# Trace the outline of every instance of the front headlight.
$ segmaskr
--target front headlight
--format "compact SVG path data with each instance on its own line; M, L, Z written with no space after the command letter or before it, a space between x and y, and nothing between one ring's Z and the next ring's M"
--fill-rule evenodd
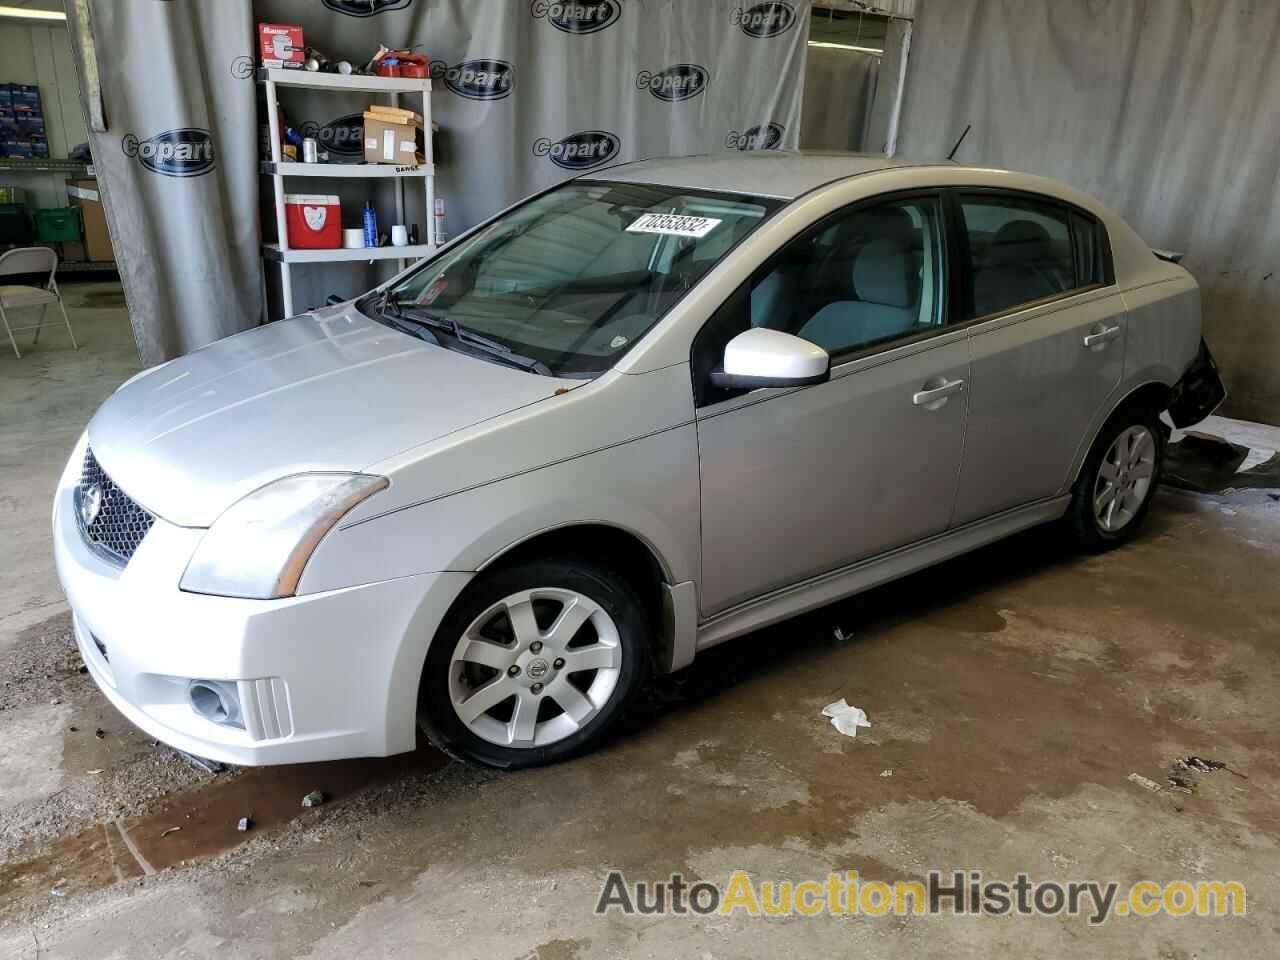
M189 592L254 599L270 599L293 595L307 561L324 535L348 512L365 499L390 485L386 477L345 473L311 473L286 477L265 486L242 498L219 516L201 540L182 578L180 588Z

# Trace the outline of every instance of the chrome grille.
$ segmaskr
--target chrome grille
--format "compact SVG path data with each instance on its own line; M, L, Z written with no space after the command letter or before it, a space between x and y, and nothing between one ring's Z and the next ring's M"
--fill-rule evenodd
M82 470L81 480L76 492L77 513L83 535L90 544L109 559L121 565L127 564L156 518L135 502L119 487L115 484L98 463L91 450L87 450ZM101 495L100 508L91 523L86 524L80 510L83 495L90 487L96 487Z

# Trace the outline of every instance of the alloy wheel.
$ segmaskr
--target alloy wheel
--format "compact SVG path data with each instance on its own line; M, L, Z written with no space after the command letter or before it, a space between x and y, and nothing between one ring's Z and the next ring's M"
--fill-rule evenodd
M1113 534L1123 530L1136 516L1148 496L1155 472L1157 445L1149 427L1134 424L1122 431L1115 439L1100 462L1095 480L1093 495L1094 515L1101 530Z
M472 621L455 645L449 667L449 697L455 714L472 733L491 743L514 748L542 747L565 739L586 725L605 707L617 686L622 665L622 648L616 623L601 605L578 591L560 588L543 588L515 592L487 608Z

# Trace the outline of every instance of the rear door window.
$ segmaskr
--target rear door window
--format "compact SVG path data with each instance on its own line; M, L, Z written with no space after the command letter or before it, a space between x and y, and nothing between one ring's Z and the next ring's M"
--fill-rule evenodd
M1073 237L1070 213L1059 205L1021 197L970 195L959 198L968 242L975 317L1003 312L1020 305L1060 295L1100 281L1092 278L1094 270L1085 264L1098 260L1098 242L1094 236L1083 250ZM1081 257L1083 270L1078 270L1077 257Z

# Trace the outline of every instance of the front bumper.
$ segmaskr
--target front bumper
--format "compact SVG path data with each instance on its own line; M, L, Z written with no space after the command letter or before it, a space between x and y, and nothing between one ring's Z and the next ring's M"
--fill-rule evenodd
M92 677L110 701L134 724L163 742L193 754L232 764L262 765L387 755L415 748L417 687L427 647L442 616L472 575L464 573L426 574L267 602L183 593L177 584L203 532L174 526L158 519L123 570L107 562L85 545L74 518L74 472L69 468L57 492L53 514L54 551L59 578L73 612L77 644ZM187 690L191 679L226 681L241 693L245 728L216 724L193 710Z

